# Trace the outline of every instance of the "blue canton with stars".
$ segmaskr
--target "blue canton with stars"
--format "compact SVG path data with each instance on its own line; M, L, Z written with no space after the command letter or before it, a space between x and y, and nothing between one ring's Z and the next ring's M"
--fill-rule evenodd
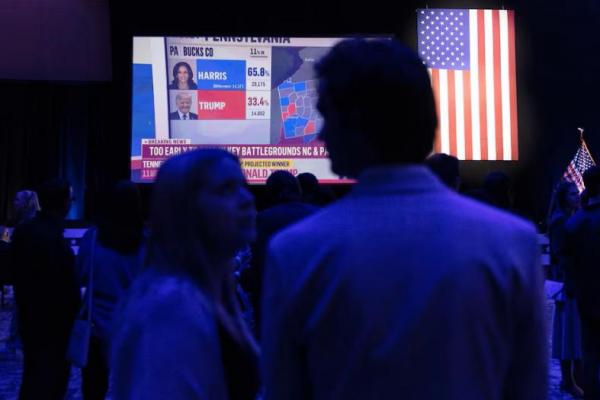
M461 9L419 9L417 21L418 27L418 51L421 58L428 67L438 69L468 70L470 65L469 42L469 11Z

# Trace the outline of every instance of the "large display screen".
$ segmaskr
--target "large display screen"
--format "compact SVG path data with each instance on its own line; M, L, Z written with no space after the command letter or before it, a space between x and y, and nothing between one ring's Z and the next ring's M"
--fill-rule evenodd
M324 144L316 138L323 121L316 108L317 88L313 66L340 38L252 37L133 37L132 139L131 160L132 181L141 182L152 182L162 162L170 156L199 147L222 147L239 156L244 173L249 183L263 183L274 170L287 170L294 174L311 171L323 183L345 182L332 173Z

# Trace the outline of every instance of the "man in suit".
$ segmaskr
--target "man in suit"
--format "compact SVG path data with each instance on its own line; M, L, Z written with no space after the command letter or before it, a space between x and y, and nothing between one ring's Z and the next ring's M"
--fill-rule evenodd
M599 379L600 365L600 271L597 266L600 261L600 247L597 242L600 237L600 167L595 166L588 169L583 175L585 186L589 196L589 200L582 210L569 219L565 227L566 231L565 249L567 260L567 276L572 283L573 295L576 299L581 320L584 379L583 386L585 399L600 399L600 383Z
M532 225L513 216L460 196L445 186L422 164L432 149L436 122L434 100L426 67L412 51L394 40L350 40L338 43L316 66L319 83L318 107L325 121L319 137L326 143L334 173L359 180L352 192L341 200L276 235L270 245L265 273L262 315L262 370L267 399L384 399L455 400L546 399L547 365L544 298L536 232Z
M185 93L178 93L176 96L176 101L177 111L170 113L170 120L198 120L198 115L194 113L190 112L192 101L192 95Z

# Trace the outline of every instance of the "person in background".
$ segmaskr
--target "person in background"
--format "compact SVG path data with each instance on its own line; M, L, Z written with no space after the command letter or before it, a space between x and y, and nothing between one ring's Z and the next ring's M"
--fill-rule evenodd
M581 383L582 373L581 329L577 305L573 295L572 279L567 279L566 268L565 245L566 230L565 226L568 219L579 209L580 201L579 191L573 182L561 181L556 186L548 216L548 233L550 245L551 266L552 276L563 282L563 289L556 295L552 339L552 357L560 360L561 372L561 378L560 389L571 394L576 397L582 397L582 391L577 382Z
M13 199L13 213L11 218L7 227L0 232L0 240L8 243L11 239L10 238L15 227L34 218L40 210L39 200L36 192L29 190L21 190L16 193Z
M80 249L75 263L80 286L88 286L90 270L93 267L93 292L86 291L86 296L92 295L92 310L91 317L93 325L87 364L82 371L82 392L84 400L104 399L108 390L109 380L108 354L110 347L113 315L118 303L123 297L135 278L141 271L145 249L146 236L143 226L140 197L137 186L129 181L120 181L108 191L96 226L88 230L82 239ZM87 307L82 312L87 314ZM85 298L83 304L88 305Z
M330 188L319 184L318 180L314 174L307 172L298 174L297 178L301 188L302 196L302 201L306 203L321 207L329 204L335 200L335 195Z
M36 192L29 190L21 190L15 194L13 205L12 228L4 231L4 242L0 246L4 246L5 261L0 263L1 273L0 284L13 284L13 279L14 271L11 271L11 263L8 255L10 252L10 242L12 233L15 227L32 220L40 210L39 200ZM18 332L18 313L15 307L11 320L9 330L9 336L7 340L7 346L8 350L14 352L22 348L21 341Z
M38 192L41 207L41 211L35 218L16 227L12 237L12 259L14 275L14 288L18 317L18 329L22 340L24 361L23 374L19 395L19 399L64 399L70 372L70 364L65 357L71 329L80 304L80 292L74 268L74 256L71 248L63 236L64 221L72 201L72 189L68 182L61 179L54 179L43 184Z
M264 274L264 266L267 247L270 240L277 232L309 216L319 209L315 206L301 202L302 194L298 180L288 171L280 170L272 173L266 181L266 191L269 207L259 213L257 217L257 237L252 247L252 255L251 266L243 276L242 285L249 293L254 312L255 325L260 326L260 303Z
M483 190L489 204L506 211L511 211L513 207L513 202L510 178L504 172L498 171L493 171L488 174L484 180L483 186Z
M319 137L327 146L333 173L359 180L352 192L334 204L276 234L270 243L265 270L261 338L262 369L266 399L414 399L425 400L484 399L539 400L547 398L547 345L543 283L535 227L519 218L456 194L440 182L422 163L432 149L436 125L435 104L427 69L415 53L395 40L370 40L352 39L339 42L316 65L319 98L317 106L324 120Z
M584 399L600 400L600 383L599 379L600 365L600 270L598 266L600 262L600 247L597 242L600 237L600 167L594 166L585 171L583 178L588 194L587 204L566 222L565 254L566 258L566 281L571 282L573 296L576 300L581 323L584 379L583 383Z
M446 186L455 191L458 191L460 187L459 159L454 156L443 153L437 153L428 157L425 162L430 169Z
M258 347L243 319L234 291L235 255L254 239L256 211L237 157L223 150L215 149L200 149L170 158L160 168L153 189L150 221L151 225L146 267L131 288L115 320L115 333L112 349L113 396L116 400L127 399L254 399L259 387L257 364Z
M491 171L485 178L482 187L470 189L464 192L465 195L480 202L482 202L498 208L505 211L514 212L513 205L513 197L510 179L507 174L501 171Z
M14 218L15 226L19 225L32 219L36 216L37 212L41 210L37 194L35 191L27 190L23 190L16 193L13 202Z

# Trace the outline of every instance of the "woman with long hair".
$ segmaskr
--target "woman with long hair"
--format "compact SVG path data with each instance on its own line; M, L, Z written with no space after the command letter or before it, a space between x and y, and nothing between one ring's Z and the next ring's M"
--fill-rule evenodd
M174 65L172 73L173 79L169 86L169 89L188 90L192 90L197 89L197 84L193 80L193 73L192 69L188 63L184 62L179 62Z
M568 219L579 209L580 203L579 191L574 183L566 181L560 181L555 188L548 216L548 233L550 242L551 270L555 278L564 282L562 291L558 293L555 299L555 309L553 325L552 348L552 357L560 360L562 380L560 386L562 391L568 392L577 397L581 397L582 391L577 382L582 370L581 329L576 302L571 293L571 286L569 278L565 271L566 263L564 255L565 233L565 225Z
M114 395L116 399L254 399L258 389L257 346L244 322L235 295L233 273L236 253L255 237L255 209L237 158L224 150L206 149L189 152L167 160L160 169L154 185L150 219L151 229L146 269L134 285L122 307L116 327L116 339L113 346Z

